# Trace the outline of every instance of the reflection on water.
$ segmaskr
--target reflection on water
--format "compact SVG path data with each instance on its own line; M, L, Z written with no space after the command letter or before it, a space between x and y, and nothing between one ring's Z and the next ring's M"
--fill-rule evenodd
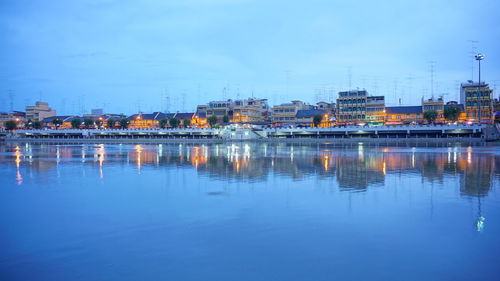
M463 196L482 197L487 195L499 173L499 153L496 148L472 147L442 147L433 149L410 147L366 147L362 145L337 147L326 145L279 145L238 143L240 144L192 145L183 144L173 145L137 145L133 146L117 145L48 145L0 146L0 161L5 162L13 157L17 172L15 176L17 184L22 185L23 181L22 172L44 172L55 168L59 165L79 159L86 165L98 165L98 177L103 178L106 166L135 164L138 174L145 166L158 167L181 166L196 169L200 174L215 179L263 181L271 174L292 178L296 180L313 175L322 178L334 178L341 190L364 191L369 187L383 185L387 174L413 174L420 175L422 179L428 182L443 182L446 176L454 176L460 179L460 191Z
M500 173L500 148L491 146L369 146L359 143L346 145L322 144L296 145L289 144L236 143L232 144L84 145L0 144L0 238L0 280L217 280L331 280L334 275L340 280L492 280L500 273L496 263L500 248L500 204L498 188Z

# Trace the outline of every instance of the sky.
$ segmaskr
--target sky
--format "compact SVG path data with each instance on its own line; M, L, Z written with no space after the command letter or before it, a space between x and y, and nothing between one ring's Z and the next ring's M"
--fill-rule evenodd
M371 95L386 95L386 105L405 105L420 104L421 99L442 96L447 100L458 100L460 83L477 77L478 68L471 56L473 49L486 55L482 65L482 79L496 88L500 83L500 2L495 0L461 1L424 0L418 1L311 1L193 0L171 1L166 0L120 1L0 0L0 111L20 110L38 100L47 101L61 115L89 113L92 108L103 108L106 112L127 114L157 111L194 111L197 105L213 100L255 97L268 99L271 105L298 99L311 103L336 100L339 91L351 89L366 89Z

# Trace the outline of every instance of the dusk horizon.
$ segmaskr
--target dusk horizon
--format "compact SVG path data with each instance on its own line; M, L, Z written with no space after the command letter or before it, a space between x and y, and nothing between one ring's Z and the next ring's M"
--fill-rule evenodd
M272 105L299 99L312 104L320 101L335 102L339 92L354 89L366 89L370 95L385 95L387 106L420 104L420 99L443 96L446 101L458 101L460 84L470 80L477 81L477 66L473 58L474 52L483 53L482 78L495 91L500 78L500 53L498 49L500 24L495 15L500 5L494 1L480 1L474 4L482 9L480 18L473 14L474 7L468 2L429 1L416 3L402 3L391 1L376 5L369 2L331 3L324 1L301 5L282 2L273 4L262 1L185 1L181 3L150 1L137 5L128 1L3 1L0 5L0 28L3 32L0 79L0 111L22 110L40 100L48 102L61 115L80 115L89 113L92 108L103 108L106 112L130 114L141 112L194 112L197 105L216 100L256 97L267 98Z

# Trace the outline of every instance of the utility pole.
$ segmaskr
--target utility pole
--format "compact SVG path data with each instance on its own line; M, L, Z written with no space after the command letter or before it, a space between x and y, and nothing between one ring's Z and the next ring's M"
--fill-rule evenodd
M348 69L348 91L351 91L352 87L352 70L351 72L352 67L349 66Z
M476 44L480 41L474 40L467 40L471 45L471 51L469 52L471 60L471 81L475 80L474 79L474 63L477 47L476 49Z
M478 69L479 67L478 76L478 84L477 91L478 89L477 95L478 113L479 124L481 124L482 111L481 107L482 105L481 90L480 92L481 82L481 60L485 59L484 58L484 55L480 54L475 55L475 58L478 62Z
M9 101L10 111L12 112L14 109L14 101L15 95L13 91L11 90L9 90Z
M435 61L431 61L429 62L430 64L430 72L431 78L430 76L431 80L431 98L434 99L434 67L436 62Z

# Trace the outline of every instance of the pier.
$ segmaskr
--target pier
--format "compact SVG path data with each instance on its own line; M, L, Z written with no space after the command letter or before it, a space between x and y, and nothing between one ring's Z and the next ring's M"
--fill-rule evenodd
M484 132L487 128L486 125L441 125L433 126L419 125L397 126L378 126L374 127L360 126L355 126L320 128L264 128L256 126L249 128L228 127L220 129L197 128L179 129L74 129L52 130L17 130L3 137L7 141L44 142L65 143L93 142L114 143L129 143L140 142L151 143L174 142L210 142L233 141L265 141L274 142L305 141L323 141L332 140L342 142L357 141L362 140L370 142L417 141L448 141L452 140L477 141L486 140Z

